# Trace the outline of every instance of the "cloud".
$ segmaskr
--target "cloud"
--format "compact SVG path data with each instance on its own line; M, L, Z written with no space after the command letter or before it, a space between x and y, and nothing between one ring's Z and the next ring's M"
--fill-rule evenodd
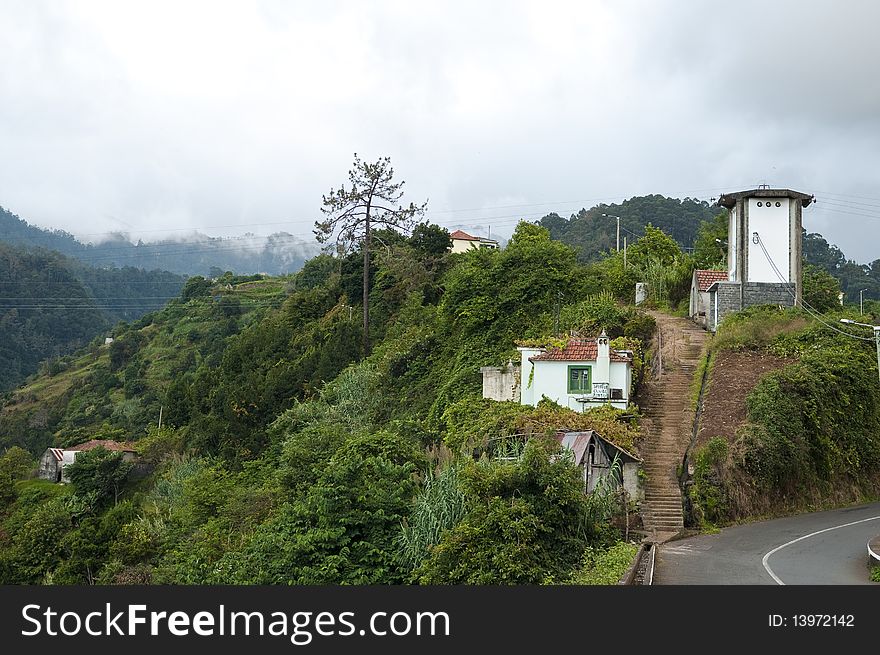
M0 38L5 46L0 68L0 203L31 221L89 236L121 228L149 239L187 227L214 234L289 232L309 236L323 193L343 182L354 151L367 159L389 154L411 201L429 200L433 220L459 225L493 225L493 234L511 230L518 216L533 218L543 210L567 214L583 206L648 193L706 198L763 182L815 193L820 201L805 214L805 222L859 260L875 260L880 204L876 166L880 88L870 82L879 47L872 34L880 9L872 3L684 3L670 2L433 3L143 2L84 1L55 3L7 2L0 7Z

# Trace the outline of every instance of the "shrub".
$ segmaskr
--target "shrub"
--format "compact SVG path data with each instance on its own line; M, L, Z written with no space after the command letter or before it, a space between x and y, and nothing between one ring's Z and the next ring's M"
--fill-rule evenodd
M637 545L623 541L620 541L605 549L599 549L592 547L587 547L584 552L580 566L566 583L574 585L616 585L631 566L635 557L639 550Z
M587 501L582 492L583 483L579 470L552 439L531 439L527 444L520 459L510 462L489 461L469 462L462 471L464 490L468 498L469 510L462 520L446 532L417 570L417 576L423 584L538 584L549 577L562 579L571 571L587 543L584 520L587 515Z

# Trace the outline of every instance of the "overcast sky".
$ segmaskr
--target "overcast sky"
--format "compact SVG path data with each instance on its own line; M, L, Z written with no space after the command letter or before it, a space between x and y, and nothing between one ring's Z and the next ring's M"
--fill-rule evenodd
M309 237L324 193L344 181L355 151L366 160L389 154L398 177L406 180L406 200L429 200L429 219L481 233L508 234L518 218L535 219L552 210L566 216L580 208L650 193L704 199L764 183L816 194L818 203L805 211L803 222L860 262L880 259L880 85L878 81L880 2L695 2L645 0L641 2L461 2L123 1L0 0L0 204L34 224L65 229L90 242L109 231L125 231L146 241L195 228L213 235L288 231Z

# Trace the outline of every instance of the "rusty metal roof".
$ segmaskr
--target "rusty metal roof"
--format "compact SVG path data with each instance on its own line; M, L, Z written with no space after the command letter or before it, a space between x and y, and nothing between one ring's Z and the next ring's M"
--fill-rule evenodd
M563 447L573 451L575 459L575 464L581 465L588 450L590 442L594 439L601 442L604 446L612 448L620 454L622 460L639 462L641 459L592 430L576 432L557 432L556 439Z

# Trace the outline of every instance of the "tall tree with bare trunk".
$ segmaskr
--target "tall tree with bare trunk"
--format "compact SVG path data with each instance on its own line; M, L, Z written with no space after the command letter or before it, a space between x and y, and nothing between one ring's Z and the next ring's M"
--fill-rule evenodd
M377 225L410 232L420 216L424 214L428 202L418 205L411 203L405 207L400 201L403 195L404 181L393 182L394 173L389 156L381 158L374 163L364 162L355 152L353 166L348 172L350 188L343 185L323 196L322 213L327 217L322 221L316 221L314 231L317 240L323 244L332 240L334 236L337 253L348 252L356 243L360 243L363 251L363 353L366 357L370 351L369 328L369 276L371 229Z

